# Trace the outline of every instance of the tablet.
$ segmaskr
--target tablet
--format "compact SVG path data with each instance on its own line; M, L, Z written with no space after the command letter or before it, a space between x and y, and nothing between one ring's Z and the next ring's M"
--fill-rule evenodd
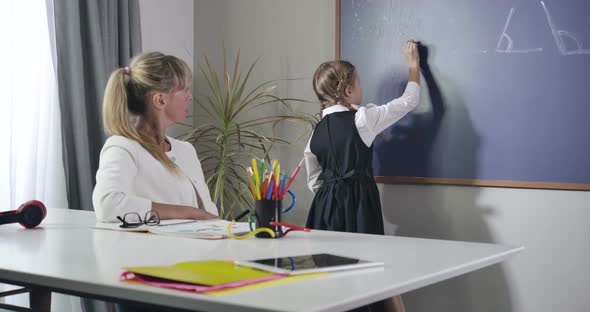
M321 272L328 272L366 268L381 267L385 264L381 262L370 261L329 254L312 254L310 255L304 255L285 257L271 258L241 261L236 261L237 264L277 273L294 275Z

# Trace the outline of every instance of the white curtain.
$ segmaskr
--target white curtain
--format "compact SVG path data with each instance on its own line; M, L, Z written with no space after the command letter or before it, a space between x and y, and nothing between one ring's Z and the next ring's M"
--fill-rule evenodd
M40 0L0 0L0 38L2 45L0 52L0 101L1 105L0 118L0 202L0 211L17 209L19 205L28 200L35 199L44 202L50 213L51 209L68 208L62 159L62 144L55 64L53 60L51 23L53 19L48 20L47 5L52 1ZM16 296L4 299L6 303L24 305L28 305L28 296ZM63 305L54 297L53 308L57 305L64 307L71 306L68 302ZM0 292L13 287L0 284Z
M0 150L0 210L15 210L22 202L32 199L42 200L49 208L67 208L64 170L62 160L62 148L59 107L57 90L56 71L53 61L45 0L1 0L0 5L0 37L2 41L0 52L1 73L0 89L2 108L0 115L0 144L5 145Z

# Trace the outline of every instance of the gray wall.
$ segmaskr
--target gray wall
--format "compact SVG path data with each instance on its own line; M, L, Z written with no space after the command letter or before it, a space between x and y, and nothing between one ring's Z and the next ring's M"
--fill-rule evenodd
M586 293L590 285L590 270L586 260L590 258L590 230L587 225L590 217L590 193L583 192L473 187L410 185L381 185L380 189L386 222L399 223L398 235L497 243L526 246L525 251L505 263L411 293L404 297L411 311L589 311L590 301Z
M586 226L590 217L590 192L582 192L424 185L380 185L386 225L390 232L398 225L397 233L401 235L482 242L491 242L526 246L524 252L506 263L406 294L404 298L408 311L587 311L590 307L590 298L585 294L590 285L590 270L585 262L590 258L590 227ZM261 55L255 76L258 81L281 78L303 77L302 81L281 84L277 90L278 94L315 100L311 86L311 77L316 67L323 61L334 58L335 22L335 0L290 1L286 0L212 1L195 1L195 64L199 64L201 53L207 53L218 65L221 61L221 38L225 41L229 60L237 48L241 48L242 60L247 61ZM291 222L304 223L312 194L306 189L303 174L294 184L298 199L297 211L287 219ZM278 150L282 163L292 167L300 160L305 141ZM318 111L318 106L312 105L298 105L296 109L311 113ZM284 134L302 130L292 126L284 130Z
M179 57L187 63L190 68L194 67L193 63L195 31L194 20L194 0L170 0L166 1L158 0L140 0L140 13L142 32L142 48L144 52L151 51L157 51ZM176 125L167 130L168 135L174 137L180 136L188 131L187 127ZM188 117L185 123L192 124L192 117Z
M233 64L237 49L240 48L240 63L246 67L258 57L261 57L254 71L252 85L274 79L303 78L295 81L277 83L276 94L285 97L294 97L316 101L311 85L311 78L316 67L323 61L334 58L335 32L334 2L309 0L299 1L277 1L259 0L237 1L208 1L204 0L195 2L195 67L203 63L202 55L206 54L214 65L220 66L223 61L221 45L224 40L229 64ZM289 138L294 144L277 149L272 156L281 160L282 170L292 171L302 158L302 153L311 129L300 124L280 129L279 136ZM286 221L302 224L305 220L307 213L304 207L308 207L312 196L305 186L305 172L302 170L293 187L298 199L298 210L286 217ZM293 103L293 110L306 112L313 114L319 112L319 103ZM197 91L203 93L205 84L199 73L195 73ZM195 112L195 124L199 125L203 122ZM276 112L279 108L268 108L269 112Z

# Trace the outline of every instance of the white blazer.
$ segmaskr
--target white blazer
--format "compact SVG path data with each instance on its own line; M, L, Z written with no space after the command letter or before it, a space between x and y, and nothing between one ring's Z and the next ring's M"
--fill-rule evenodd
M110 136L101 150L99 167L96 177L96 185L93 192L93 204L97 220L103 222L118 222L117 217L129 212L137 212L143 218L146 213L152 209L152 202L167 204L190 206L197 208L202 208L213 214L218 215L217 209L211 198L196 151L190 143L167 137L172 147L171 151L166 153L179 168L181 174L174 174L167 169L136 141L120 136Z

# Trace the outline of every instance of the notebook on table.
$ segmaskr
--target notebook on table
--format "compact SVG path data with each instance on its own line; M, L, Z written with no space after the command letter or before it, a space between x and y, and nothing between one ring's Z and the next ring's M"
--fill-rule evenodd
M141 284L164 288L215 295L223 295L251 289L269 287L316 277L323 274L315 274L292 276L263 271L253 268L238 265L232 261L214 260L183 262L168 266L158 266L128 267L120 276L121 281Z

